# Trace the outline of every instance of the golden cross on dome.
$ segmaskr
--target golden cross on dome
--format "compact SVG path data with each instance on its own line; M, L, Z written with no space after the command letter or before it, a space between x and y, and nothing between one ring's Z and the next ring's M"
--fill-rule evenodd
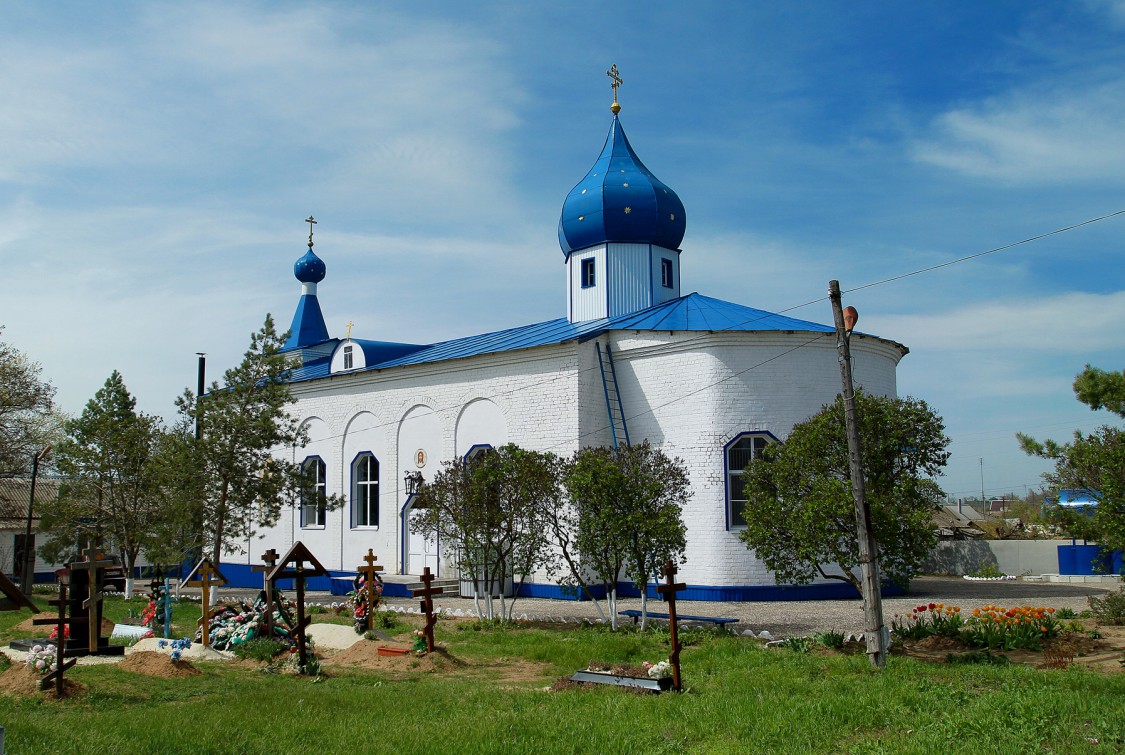
M304 221L310 224L310 228L308 244L310 250L314 246L313 238L313 227L317 222L312 215Z
M616 115L621 109L617 99L617 88L622 85L623 81L620 77L618 67L614 63L606 73L611 78L612 82L611 86L614 92L614 100L610 110Z
M347 323L346 334L346 339L350 341L350 333L352 328L354 324L351 320Z

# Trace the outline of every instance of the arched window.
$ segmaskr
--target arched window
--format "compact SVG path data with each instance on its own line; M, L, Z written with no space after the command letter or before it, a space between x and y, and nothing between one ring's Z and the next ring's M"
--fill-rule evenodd
M352 464L351 527L377 527L379 523L379 462L371 453L365 452L358 455Z
M728 528L744 527L746 523L744 512L747 500L742 485L742 477L747 466L752 460L760 459L764 450L768 444L776 442L777 438L768 432L753 432L739 435L726 446L725 453Z
M312 456L305 459L302 465L302 472L304 476L300 499L301 509L301 527L324 527L326 522L326 465L320 457Z

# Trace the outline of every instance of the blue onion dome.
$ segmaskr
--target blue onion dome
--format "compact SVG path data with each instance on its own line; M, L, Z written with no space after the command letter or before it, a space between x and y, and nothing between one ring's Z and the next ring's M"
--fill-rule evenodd
M615 113L609 134L602 152L586 177L570 191L563 205L559 227L559 238L563 253L567 255L573 251L606 242L626 242L649 243L670 249L678 249L686 231L686 217L683 204L675 192L659 180L647 169L634 152Z
M306 254L296 261L294 265L294 275L301 283L318 283L324 279L326 275L326 268L325 264L313 251L311 246Z

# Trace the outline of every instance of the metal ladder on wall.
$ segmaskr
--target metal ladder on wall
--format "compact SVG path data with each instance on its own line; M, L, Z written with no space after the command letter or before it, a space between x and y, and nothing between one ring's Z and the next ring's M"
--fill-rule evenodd
M615 449L624 446L629 446L630 442L611 350L607 343L604 352L604 359L600 341L596 346L613 443ZM608 362L608 372L605 366Z

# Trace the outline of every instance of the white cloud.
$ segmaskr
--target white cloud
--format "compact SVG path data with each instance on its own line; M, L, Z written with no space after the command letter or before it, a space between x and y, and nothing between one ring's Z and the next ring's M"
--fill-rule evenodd
M1032 184L1100 180L1118 181L1125 170L1125 141L1121 140L1120 125L1125 118L1125 79L1116 72L1112 78L1094 85L1074 80L1021 90L946 112L934 121L930 135L915 142L912 153L917 160L968 175L1007 182Z
M1120 325L1125 319L1125 290L1107 294L1077 292L973 304L944 311L898 315L873 315L869 321L870 331L906 343L915 351L994 352L998 350L1073 355L1123 348L1125 344Z

